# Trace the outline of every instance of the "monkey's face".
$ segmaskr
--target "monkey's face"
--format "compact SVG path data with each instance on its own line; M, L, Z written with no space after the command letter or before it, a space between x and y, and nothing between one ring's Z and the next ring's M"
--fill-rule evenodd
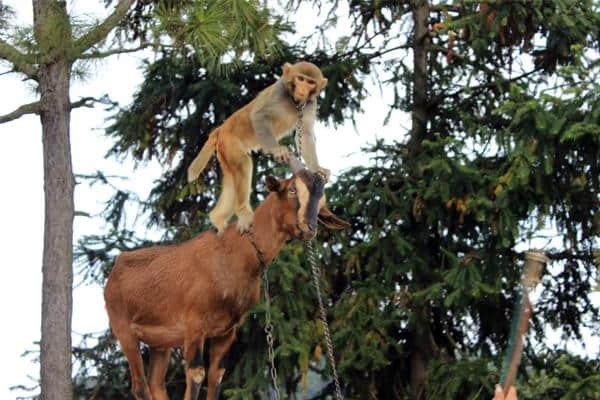
M326 86L327 79L323 77L320 69L311 63L305 62L300 62L293 65L286 63L283 68L283 79L290 95L296 104L303 104L310 101L314 101L320 92Z
M324 193L324 181L321 175L302 170L292 178L280 181L272 177L267 177L267 187L273 192L277 192L280 203L279 208L282 212L280 220L283 229L292 238L301 238L308 241L317 235L317 222L320 221L326 228L340 230L350 225L336 216L326 207L326 199Z
M294 100L297 104L301 104L305 103L310 100L314 100L318 93L318 87L316 82L313 78L300 74L298 74L294 79L292 87L293 92L291 93Z

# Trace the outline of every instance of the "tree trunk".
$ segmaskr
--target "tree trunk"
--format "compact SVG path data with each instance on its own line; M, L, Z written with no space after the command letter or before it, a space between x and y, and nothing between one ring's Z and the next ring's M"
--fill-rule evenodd
M40 83L47 79L47 84L41 84L41 96L44 105L41 115L43 141L45 210L43 262L41 352L41 383L43 400L71 400L71 325L72 303L72 247L74 204L73 194L74 190L69 137L69 79L68 68L62 63L56 63L46 68L42 68Z
M427 307L422 305L418 305L412 311L413 314L410 329L411 338L410 373L410 387L411 399L416 400L426 399L427 370L430 360L438 354L438 348L433 337L430 326L430 320Z
M427 138L429 77L428 64L428 55L430 44L428 25L429 7L428 1L424 0L413 10L414 30L414 38L413 53L414 61L412 127L408 147L411 159L420 160L419 156L422 151L422 141ZM409 328L412 345L410 359L410 395L412 400L420 400L425 398L427 379L427 369L429 362L435 355L438 349L431 334L429 312L427 304L419 304L412 309L412 320ZM426 228L421 224L416 224L416 235L424 238L421 248L417 250L422 257L427 257L429 253ZM426 272L413 270L416 290L426 286ZM422 170L418 161L411 169L414 178L421 178Z
M41 345L41 400L72 400L71 368L71 326L72 304L72 251L74 204L74 186L69 135L70 115L70 103L69 94L71 65L67 57L71 35L65 2L49 0L34 0L34 28L36 39L44 58L40 66L39 79L44 167L45 217L44 230Z
M428 1L424 0L414 9L413 14L414 25L413 68L414 79L413 84L413 100L412 123L411 137L409 141L409 149L413 156L419 153L421 148L421 143L425 137L427 132L427 116L428 74L429 76L427 58L430 46L430 42L428 25L429 7Z

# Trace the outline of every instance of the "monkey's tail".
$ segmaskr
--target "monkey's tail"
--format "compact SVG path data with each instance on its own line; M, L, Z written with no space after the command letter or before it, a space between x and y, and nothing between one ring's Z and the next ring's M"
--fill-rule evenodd
M197 179L206 166L216 148L217 136L218 129L214 129L210 134L207 140L199 153L189 166L187 171L187 175L188 183L193 181Z

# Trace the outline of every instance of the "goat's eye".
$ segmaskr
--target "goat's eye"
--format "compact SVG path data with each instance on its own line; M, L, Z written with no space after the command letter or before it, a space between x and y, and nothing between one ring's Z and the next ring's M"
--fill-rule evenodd
M287 191L291 194L296 194L296 190L295 188L291 188Z

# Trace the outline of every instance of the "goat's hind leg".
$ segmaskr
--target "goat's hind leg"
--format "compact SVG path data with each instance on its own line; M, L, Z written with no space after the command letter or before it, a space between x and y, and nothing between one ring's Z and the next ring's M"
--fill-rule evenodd
M186 390L184 400L197 400L200 392L200 389L205 377L204 359L204 336L198 335L191 336L186 336L184 343L184 358L186 365Z
M142 359L139 348L139 340L130 329L116 329L113 325L113 331L121 346L122 350L128 361L131 377L132 393L135 400L153 400L151 396L149 388L144 375L144 368Z

